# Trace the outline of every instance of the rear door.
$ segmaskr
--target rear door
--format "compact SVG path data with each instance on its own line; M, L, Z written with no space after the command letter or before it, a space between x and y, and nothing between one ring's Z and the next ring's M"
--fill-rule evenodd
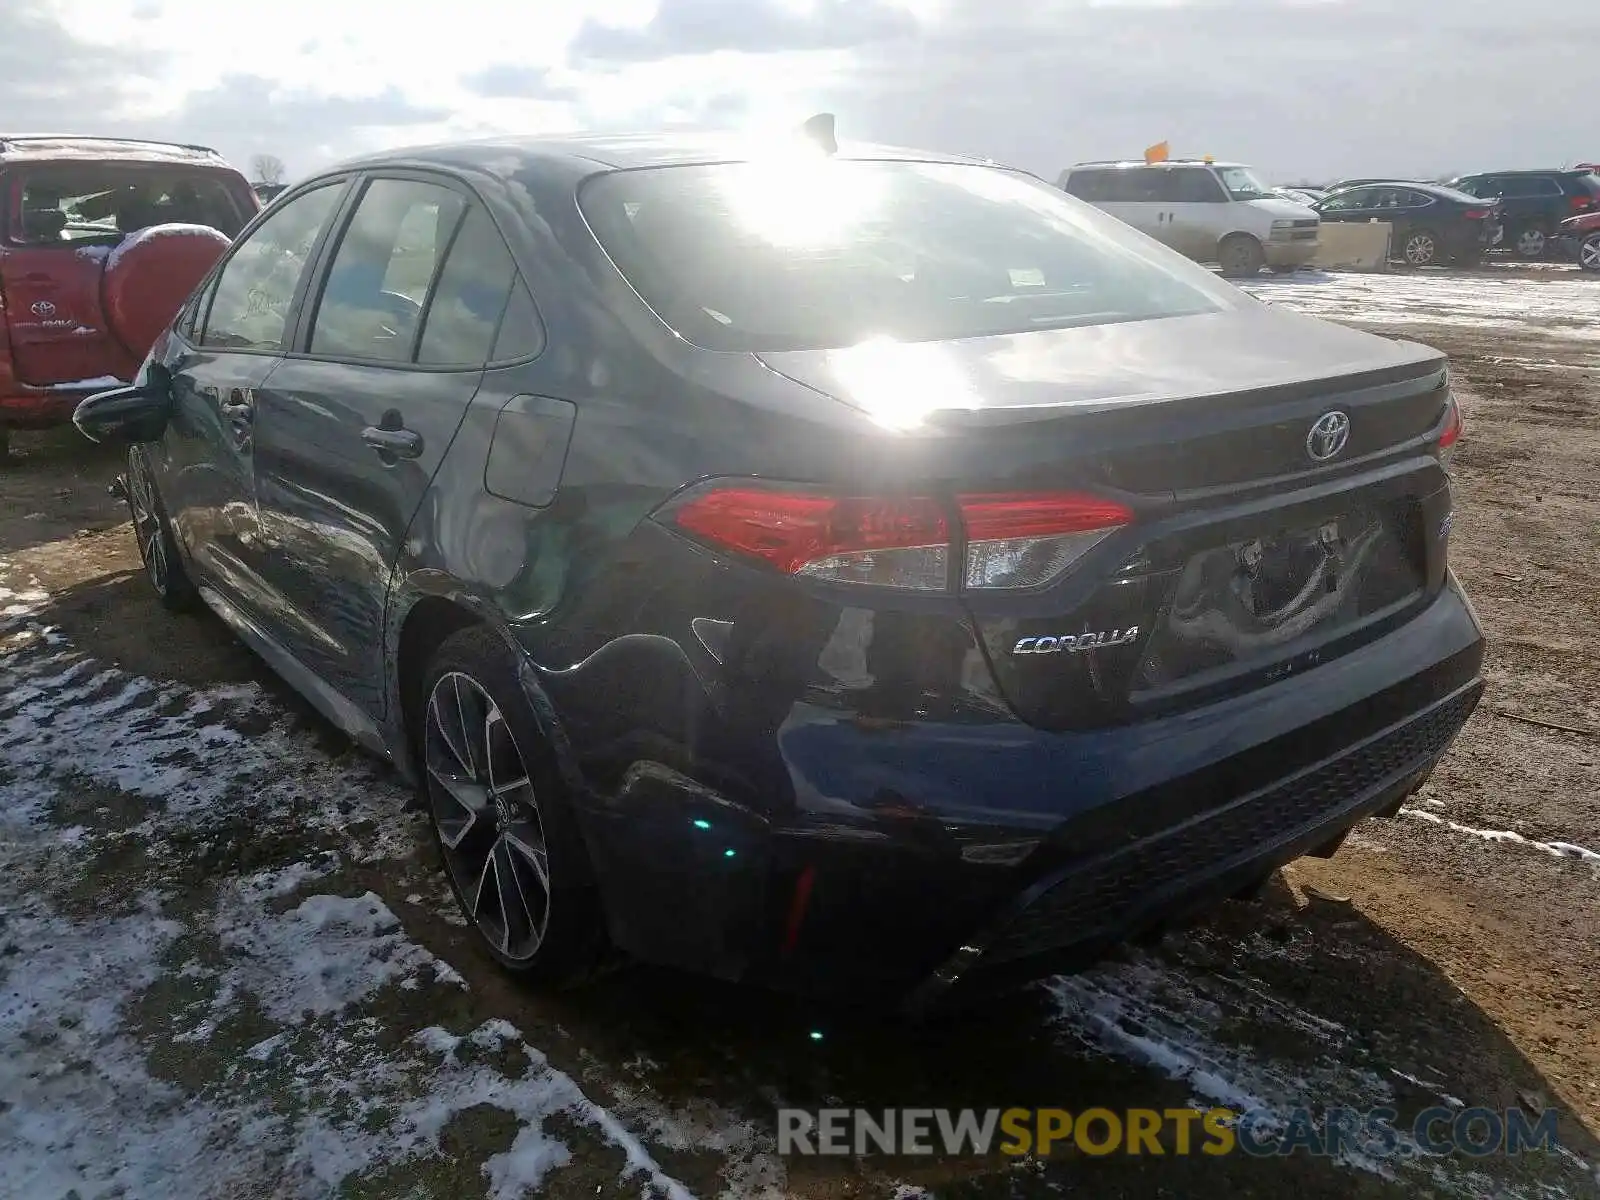
M174 374L174 410L168 433L154 458L160 492L177 533L204 581L221 590L247 614L259 619L267 609L262 584L252 565L258 540L254 471L254 409L257 393L289 343L297 306L306 286L309 264L345 193L347 181L340 179L310 189L283 205L234 246L178 322L178 337L167 363Z
M254 470L263 534L252 565L268 583L289 651L331 688L375 718L383 714L382 633L386 596L402 539L477 389L515 276L513 261L490 216L468 189L445 177L422 173L381 174L367 179L337 241L323 255L318 299L306 307L294 354L283 361L257 393Z
M1158 172L1138 167L1107 167L1077 170L1072 173L1066 190L1141 231L1170 243L1167 206L1160 202Z

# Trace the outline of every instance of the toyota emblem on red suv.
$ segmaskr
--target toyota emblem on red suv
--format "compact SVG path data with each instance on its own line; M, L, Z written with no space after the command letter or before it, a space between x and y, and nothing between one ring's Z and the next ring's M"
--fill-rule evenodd
M34 315L43 319L48 319L54 316L57 310L56 306L48 300L38 300L32 304L31 311Z

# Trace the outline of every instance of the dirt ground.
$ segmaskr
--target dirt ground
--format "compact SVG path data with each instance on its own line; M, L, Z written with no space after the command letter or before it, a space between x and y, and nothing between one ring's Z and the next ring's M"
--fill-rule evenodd
M466 939L421 826L396 782L313 716L213 620L164 614L145 587L120 503L104 492L118 459L65 433L17 437L18 465L0 469L0 1196L368 1196L678 1194L850 1196L1561 1196L1600 1195L1600 446L1600 283L1566 270L1498 270L1262 279L1261 298L1446 349L1465 414L1451 557L1490 635L1489 692L1431 783L1394 820L1365 822L1334 859L1296 862L1260 901L1227 906L1200 926L958 1019L919 1029L635 967L578 993L542 995L508 983ZM775 1154L773 1108L792 1105L1170 1107L1193 1101L1287 1112L1296 1106L1556 1108L1563 1150L1515 1159L1363 1160L1059 1156L1044 1160L798 1159Z

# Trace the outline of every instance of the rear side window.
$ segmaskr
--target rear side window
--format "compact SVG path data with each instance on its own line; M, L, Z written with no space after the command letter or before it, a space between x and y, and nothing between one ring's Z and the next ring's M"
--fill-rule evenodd
M130 233L156 224L179 223L202 225L218 230L231 238L237 234L251 213L244 211L220 174L168 166L116 163L82 163L30 167L11 182L9 241L29 246L56 245L114 244Z
M428 306L417 362L432 365L480 365L489 359L516 271L512 256L485 209L476 206L468 213L452 246Z
M1070 173L1063 189L1070 194L1090 202L1098 201L1106 199L1108 178L1114 172L1102 170L1080 170Z
M1507 177L1497 181L1500 185L1499 194L1507 198L1531 198L1543 196L1554 196L1563 194L1559 185L1553 178L1545 176L1523 176L1521 177Z
M513 286L492 355L493 362L507 362L539 353L544 347L544 332L537 309L524 281L519 277Z
M233 252L219 272L200 344L216 348L279 351L285 349L289 311L311 253L337 205L345 184L342 180L304 193L275 209Z
M869 339L936 340L1141 320L1213 311L1235 304L1231 290L1196 265L1055 188L1013 172L976 165L799 158L767 162L682 166L613 172L593 177L580 189L579 202L589 224L619 270L663 321L693 343L717 350L766 351L845 347Z
M309 349L312 354L410 363L421 323L424 301L465 207L465 200L450 188L421 181L378 178L368 185L334 255L313 322Z

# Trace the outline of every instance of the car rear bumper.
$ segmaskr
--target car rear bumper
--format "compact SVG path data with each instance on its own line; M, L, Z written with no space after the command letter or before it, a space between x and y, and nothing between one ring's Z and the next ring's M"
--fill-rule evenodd
M1283 863L1337 839L1360 819L1398 804L1442 756L1482 693L1483 633L1453 579L1414 619L1357 651L1252 692L1178 714L1100 731L1050 732L1018 723L874 725L849 713L797 704L775 734L794 799L763 814L661 762L638 762L608 795L585 794L578 812L616 943L644 960L815 994L909 998L919 1004L1084 961L1203 902L1237 893Z

